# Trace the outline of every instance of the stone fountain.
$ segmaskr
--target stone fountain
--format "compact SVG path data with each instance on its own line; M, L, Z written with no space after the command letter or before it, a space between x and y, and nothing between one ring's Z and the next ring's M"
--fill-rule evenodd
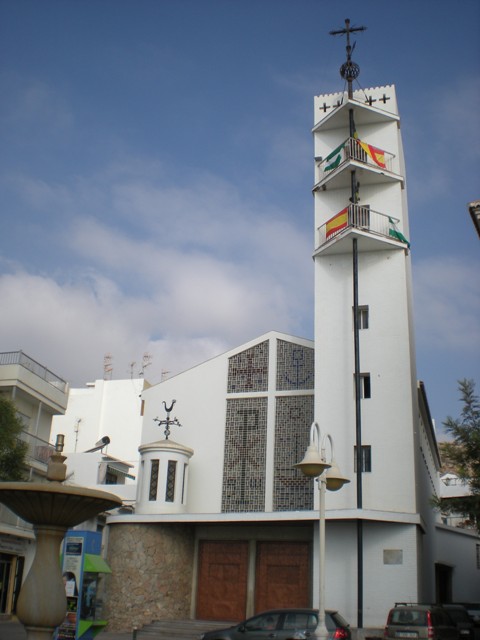
M121 506L123 500L110 493L86 488L62 484L66 477L66 457L62 455L64 439L63 435L58 435L54 454L50 457L47 473L47 483L14 482L0 482L0 501L22 519L32 524L36 538L36 552L31 568L21 588L17 604L17 617L26 628L28 640L51 640L54 629L62 623L65 617L67 605L65 589L60 564L60 546L67 530L85 521L106 510Z

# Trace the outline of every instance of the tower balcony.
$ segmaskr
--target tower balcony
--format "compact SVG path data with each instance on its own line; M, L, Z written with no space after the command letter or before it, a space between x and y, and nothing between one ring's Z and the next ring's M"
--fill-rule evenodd
M357 178L363 184L375 184L383 182L394 182L399 181L403 182L403 178L394 172L394 163L395 155L389 152L369 144L357 138L349 137L344 141L331 153L325 158L316 157L316 182L313 188L313 192L320 190L347 188L351 183L351 171L356 170Z
M384 250L388 248L396 248L409 249L409 242L397 227L399 220L392 216L372 210L369 205L350 204L317 229L315 255L321 253L339 253L351 251L351 244L345 241L353 236L359 238L359 251L373 251Z

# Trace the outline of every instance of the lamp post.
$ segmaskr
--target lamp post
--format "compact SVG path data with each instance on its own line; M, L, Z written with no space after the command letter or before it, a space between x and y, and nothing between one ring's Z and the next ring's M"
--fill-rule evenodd
M325 490L336 491L351 480L342 475L334 458L333 439L329 433L322 435L318 423L313 422L310 431L310 442L303 460L294 466L300 469L306 477L317 478L319 493L319 550L318 554L319 560L319 587L318 606L319 610L317 626L312 637L324 640L329 636L325 621ZM330 444L331 462L326 462L326 443L327 439Z

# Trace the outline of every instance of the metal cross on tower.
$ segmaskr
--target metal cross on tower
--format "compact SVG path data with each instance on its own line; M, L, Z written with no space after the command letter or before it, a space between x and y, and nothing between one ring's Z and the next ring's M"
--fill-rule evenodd
M166 419L162 420L158 417L153 420L158 423L159 426L165 425L165 429L164 434L167 441L170 434L170 426L182 426L178 419L176 417L172 419L170 418L170 414L177 400L172 400L171 406L167 407L165 401L162 401L167 415Z
M340 68L340 75L348 82L348 97L352 99L353 95L352 82L360 75L360 66L351 60L351 55L355 46L355 42L351 47L350 40L350 34L356 32L365 31L366 27L363 26L359 27L350 27L350 20L345 18L345 27L344 29L329 31L330 35L346 35L347 39L346 48L347 60Z

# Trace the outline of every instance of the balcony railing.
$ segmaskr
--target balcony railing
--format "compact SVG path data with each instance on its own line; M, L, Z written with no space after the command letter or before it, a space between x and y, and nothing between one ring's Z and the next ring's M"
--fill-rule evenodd
M18 365L22 366L47 382L62 392L66 392L68 387L67 382L57 376L45 367L28 356L21 351L17 351L13 352L4 352L0 353L0 366L11 365Z
M408 243L397 229L396 225L399 221L398 219L376 211L371 210L368 205L350 204L317 229L317 248L332 240L337 236L348 228L357 228L379 236L388 237Z
M392 172L392 162L395 156L388 152L373 146L357 138L349 137L325 158L320 160L317 166L319 171L318 177L318 181L322 181L328 174L348 161L353 160L378 168L386 169L387 171Z
M55 447L46 441L24 430L20 434L20 439L26 442L28 446L27 455L26 453L27 463L33 461L47 465L50 457L55 451Z

